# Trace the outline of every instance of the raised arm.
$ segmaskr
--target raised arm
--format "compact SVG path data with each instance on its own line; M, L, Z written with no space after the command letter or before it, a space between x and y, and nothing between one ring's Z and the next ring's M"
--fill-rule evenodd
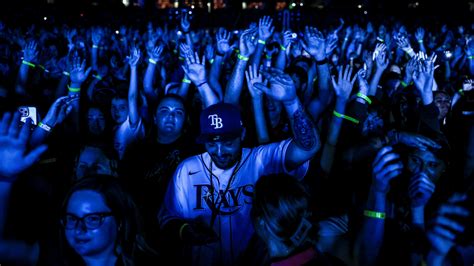
M216 35L216 51L213 64L212 62L209 78L209 81L212 88L216 90L219 96L219 99L223 99L223 94L222 87L219 81L223 64L227 54L231 51L230 42L229 44L231 34L227 30L220 28Z
M284 70L285 67L287 62L287 51L290 47L291 41L293 38L293 33L290 31L286 31L280 34L280 49L278 53L276 62L275 67L279 69Z
M27 93L26 88L26 84L28 80L28 76L30 68L35 68L36 64L35 63L38 57L38 53L37 44L35 41L29 41L23 48L23 58L22 62L20 66L17 82L15 88L15 92L20 95L26 95Z
M296 95L296 90L293 81L289 75L276 68L273 68L263 72L266 79L268 79L270 83L270 89L261 83L255 83L254 87L264 92L269 97L277 101L281 101L283 104L289 117L290 123L293 133L292 141L287 149L285 159L285 165L288 170L294 169L313 157L319 149L321 145L319 137L314 124L310 119L300 101Z
M370 82L370 86L369 90L368 95L375 96L377 93L377 88L384 71L388 67L389 61L388 55L387 52L386 45L382 43L378 43L380 44L377 44L373 54L373 60L374 60L376 64L376 68L374 73Z
M423 27L419 27L416 31L415 33L415 37L419 46L419 51L426 53L426 49L424 45L424 39L425 31Z
M163 46L161 45L157 45L152 48L148 53L148 63L144 78L144 92L149 102L158 102L158 96L153 87L155 74L156 66L161 64L160 61L162 60Z
M274 29L273 23L273 19L268 16L264 16L264 17L259 19L258 28L258 37L257 46L255 50L255 52L251 58L250 63L251 65L255 65L259 67L263 53L266 43L266 41L270 38L273 33Z
M265 118L263 104L264 106L263 99L263 94L261 90L254 88L254 83L262 83L263 81L262 75L258 73L258 66L249 66L249 70L245 72L246 77L247 81L247 86L249 90L250 94L252 98L252 102L254 117L255 126L257 135L258 143L262 144L269 143L270 139Z
M244 72L246 68L249 58L255 50L257 41L254 38L256 31L252 29L247 29L241 34L239 41L239 51L238 60L234 67L232 74L227 84L224 99L225 102L234 104L239 106L239 101L242 88L244 80Z
M130 76L130 82L128 95L129 115L129 122L132 129L136 128L140 120L140 116L138 110L138 81L137 66L140 60L141 54L140 50L136 47L132 49L130 55L128 58L128 63L130 66L131 71Z

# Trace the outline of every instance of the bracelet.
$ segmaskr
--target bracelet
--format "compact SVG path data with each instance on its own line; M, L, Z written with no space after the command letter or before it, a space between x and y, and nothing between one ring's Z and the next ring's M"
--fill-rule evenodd
M408 85L406 82L402 81L400 81L400 83L405 89Z
M286 51L288 49L286 47L280 44L280 48L282 51Z
M248 61L249 59L249 57L246 57L242 55L240 53L237 55L238 59L245 61Z
M93 77L99 80L100 80L104 79L98 74L97 75L93 75Z
M347 37L346 37L344 38L344 42L346 42L350 39Z
M347 120L356 124L359 124L359 120L356 119L352 117L344 115L345 114L341 114L334 110L333 113L333 115L339 118L342 118Z
M47 125L42 122L40 122L38 123L38 127L39 127L48 132L51 132L52 131L52 127L51 127Z
M386 215L385 212L379 212L367 210L364 210L364 216L371 218L382 219L382 220L385 219Z
M470 56L466 57L471 60L474 59L474 55L472 55Z
M403 49L407 54L411 54L409 53L414 52L413 48L410 47L409 49Z
M63 71L62 74L66 76L70 76L70 73L66 71Z
M327 63L328 63L328 62L327 58L325 58L322 60L317 61L319 60L314 60L316 61L316 65L323 65Z
M376 41L379 41L383 43L384 43L384 39L383 39L380 37L375 38L378 40Z
M149 63L156 65L157 63L157 61L151 58L148 59Z
M68 86L68 91L71 92L80 92L81 88L75 88L69 87L69 84Z
M93 49L97 49L100 47L97 45L93 44L92 47Z
M35 68L36 65L32 63L25 60L22 60L22 64L26 65L30 67Z
M179 58L178 59L182 61L186 60L185 59L184 57L179 56Z
M359 91L356 95L356 96L361 98L365 100L369 105L373 102L372 101L368 96L363 94L360 92Z
M182 82L185 83L190 84L191 82L191 80L184 78L183 77Z
M261 44L265 45L266 43L266 41L259 39L258 38L258 43Z
M462 96L464 96L464 92L462 88L458 90L458 93Z
M213 58L208 61L210 62L208 63L213 64L214 60Z
M179 236L182 241L182 236L183 230L186 226L190 226L189 225L188 223L185 223L180 227L179 232Z
M419 41L418 39L418 43L421 43L419 44L423 43L423 41L421 38Z
M209 82L205 81L197 85L195 86L198 87L199 87Z

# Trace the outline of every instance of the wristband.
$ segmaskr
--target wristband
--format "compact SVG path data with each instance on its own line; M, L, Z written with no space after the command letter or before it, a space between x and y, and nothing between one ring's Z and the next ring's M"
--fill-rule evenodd
M385 212L379 212L367 210L364 210L364 216L371 218L382 219L382 220L385 219L386 215Z
M344 115L339 113L334 110L333 113L333 115L339 118L342 118L347 120L353 123L358 124L359 124L359 120L356 119L352 117Z
M282 51L286 51L288 49L286 47L280 44L280 48Z
M384 39L383 39L380 37L375 38L378 40L376 41L379 41L383 43L384 43Z
M402 81L400 81L400 83L405 89L408 85L406 82Z
M190 84L191 82L191 80L184 78L183 77L182 82L185 83Z
M81 88L73 88L68 86L68 91L71 92L80 92Z
M179 232L179 236L182 241L182 236L183 230L186 226L190 226L189 225L188 223L185 223L180 227Z
M207 83L207 81L205 81L201 83L197 85L195 86L198 87L199 87Z
M210 62L208 63L213 64L214 60L213 58L208 61Z
M157 61L151 58L148 59L149 63L150 63L154 65L158 64L157 63Z
M243 61L248 61L249 59L249 57L246 57L240 54L240 53L237 55L238 59L239 59Z
M261 44L265 45L266 43L266 41L259 39L258 38L258 43Z
M464 92L462 88L458 90L458 93L462 96L464 96Z
M97 49L100 47L97 45L93 44L92 47L93 49Z
M407 54L411 54L409 53L414 52L413 48L410 47L409 49L403 49Z
M63 71L62 74L66 76L70 76L70 73L66 71Z
M185 58L180 56L179 59L179 60L184 61L185 59Z
M472 55L470 56L466 57L471 60L474 59L474 55Z
M317 61L319 60L314 60L316 61L316 65L323 65L327 63L328 63L328 62L327 58L325 58L322 60Z
M265 58L271 60L272 58L272 56L268 55L264 56L267 57Z
M423 43L423 41L421 38L419 41L418 39L418 43L421 43L419 44Z
M344 40L346 42L350 39L347 37L345 37Z
M368 96L363 94L359 92L356 94L356 96L361 98L365 100L369 105L373 102L372 101Z
M93 77L99 80L100 80L104 79L98 74L97 75L93 75Z
M22 64L26 65L30 67L35 68L36 66L36 65L32 63L25 60L22 60Z
M38 127L39 127L48 132L51 132L52 131L52 127L51 127L47 125L42 122L40 122L38 123Z

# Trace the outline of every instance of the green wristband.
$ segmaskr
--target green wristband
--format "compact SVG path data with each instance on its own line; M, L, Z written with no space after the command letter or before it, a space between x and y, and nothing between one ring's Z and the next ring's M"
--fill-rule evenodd
M33 68L37 67L36 66L36 65L32 63L25 60L23 60L22 63L23 64Z
M240 54L237 55L238 59L245 61L248 61L249 59L249 57L246 57Z
M385 212L379 212L367 210L364 210L364 216L371 218L382 219L382 220L385 219L386 215Z
M372 103L371 99L367 96L359 92L356 94L356 96L361 98L365 100L369 105Z
M266 41L260 39L259 38L258 43L261 44L265 45L266 43Z
M334 110L333 113L336 117L345 119L353 123L358 124L359 124L359 120L356 119L352 117L344 115L344 114L339 113Z

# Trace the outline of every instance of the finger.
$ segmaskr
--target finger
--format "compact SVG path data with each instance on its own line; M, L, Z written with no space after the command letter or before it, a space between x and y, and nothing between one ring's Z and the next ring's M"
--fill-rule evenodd
M92 69L90 66L85 72L85 76L87 77L88 76Z
M392 151L394 149L390 146L386 146L382 148L378 151L378 152L375 158L374 159L372 164L373 166L378 164L382 157L386 154Z
M468 217L470 214L470 213L466 208L456 205L449 204L445 204L441 206L439 210L439 215L443 215L444 216L447 214L452 215L456 215L464 217Z
M26 155L24 159L24 163L29 167L33 165L36 161L38 161L40 157L47 149L48 148L47 145L41 145L31 151Z
M19 140L20 140L22 144L26 144L28 140L30 135L31 121L28 121L32 119L28 119L26 122L21 128L19 136Z
M467 199L467 195L463 193L456 193L452 195L448 200L449 203L454 203L461 202Z
M20 114L19 112L15 112L11 121L8 131L8 135L15 138L17 137L19 132L20 126Z
M433 228L433 232L438 235L448 240L454 240L455 238L455 234L447 229L444 228L440 226L436 226Z
M7 134L8 132L8 127L9 127L12 115L10 112L7 112L3 114L2 119L0 125L0 135L2 136Z
M390 172L391 173L396 175L400 174L403 168L403 164L399 163L394 163L396 164L385 164L380 170L376 171L376 169L373 170L377 172L376 173L384 176L388 176Z
M435 223L443 226L451 230L459 232L463 232L464 230L464 226L461 225L461 224L454 220L443 216L442 216L435 218Z
M265 86L261 83L258 82L253 84L253 87L263 92L268 95L271 95L271 89Z

